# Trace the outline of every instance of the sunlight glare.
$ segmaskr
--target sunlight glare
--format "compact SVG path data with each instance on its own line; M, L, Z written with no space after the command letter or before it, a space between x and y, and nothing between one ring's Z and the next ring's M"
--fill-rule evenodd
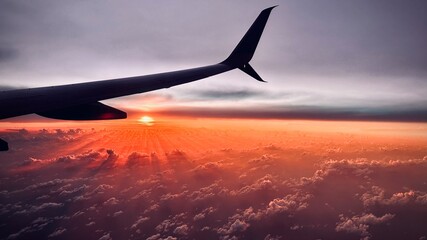
M154 119L152 117L148 116L144 116L142 117L138 120L139 122L148 126L152 126L154 123Z

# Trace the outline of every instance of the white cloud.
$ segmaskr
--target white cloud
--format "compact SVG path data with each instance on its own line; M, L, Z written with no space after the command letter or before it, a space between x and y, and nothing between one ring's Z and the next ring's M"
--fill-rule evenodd
M90 192L89 191L88 195L97 194L102 194L107 190L109 190L113 188L113 186L108 184L101 184L99 185L94 189Z
M365 207L373 206L377 204L382 205L399 205L414 204L427 205L427 194L426 192L410 190L405 192L401 192L393 193L390 197L386 197L386 193L385 190L377 186L372 186L371 190L365 193L360 197Z
M98 239L99 240L112 240L112 236L111 238L110 233L107 233L105 234Z
M230 191L231 196L232 195L243 194L248 194L254 192L263 191L274 191L278 188L276 188L277 183L276 178L269 174L259 179L254 183L250 185L243 187L237 191Z
M380 217L377 217L371 213L366 213L366 214L349 217L344 217L344 215L340 215L340 222L337 223L335 230L338 232L342 231L351 233L355 233L360 234L361 237L368 237L371 235L368 231L370 226L383 223L391 220L395 215L388 213Z
M103 205L110 206L116 205L119 204L119 200L114 197L112 197L110 198L103 203Z
M212 207L208 207L198 214L196 214L193 218L194 221L198 221L203 219L208 215L213 213L218 210Z
M188 234L189 228L186 224L182 224L184 225L179 226L174 229L173 233L178 235L185 236Z
M112 215L115 217L119 216L123 214L123 210L122 212L121 210L116 212Z
M289 194L282 198L276 198L269 202L268 206L265 211L266 214L273 214L282 212L286 212L293 213L297 211L303 210L309 206L308 201L310 199L314 196L310 194L296 193L294 194Z
M227 231L228 234L239 232L242 232L246 230L246 229L251 225L245 222L246 221L242 221L238 219L231 224L229 229Z
M140 216L136 221L131 227L131 229L135 229L139 227L139 225L140 225L149 220L150 218L148 217Z
M63 234L66 230L65 228L59 228L57 229L47 237L50 237L48 238L57 237Z
M47 202L49 203L44 203L40 205L36 206L30 206L29 209L18 211L17 210L16 214L29 214L38 212L51 208L60 208L64 206L64 204L63 203Z

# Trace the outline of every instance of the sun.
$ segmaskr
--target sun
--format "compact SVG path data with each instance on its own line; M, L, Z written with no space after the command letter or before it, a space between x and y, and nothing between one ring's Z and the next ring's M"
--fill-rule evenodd
M150 126L152 126L154 123L154 119L152 117L148 116L145 116L141 117L138 121L143 124Z

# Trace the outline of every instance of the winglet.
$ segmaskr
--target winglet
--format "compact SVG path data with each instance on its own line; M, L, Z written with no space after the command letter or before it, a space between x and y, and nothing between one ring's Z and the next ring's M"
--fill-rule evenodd
M256 72L251 66L249 63L244 64L243 66L239 67L239 69L251 76L257 80L261 82L267 82L263 80Z
M277 6L273 6L262 11L249 29L233 51L228 58L220 63L233 67L238 68L258 80L264 82L261 78L249 64L249 62L252 58L268 19L272 9Z

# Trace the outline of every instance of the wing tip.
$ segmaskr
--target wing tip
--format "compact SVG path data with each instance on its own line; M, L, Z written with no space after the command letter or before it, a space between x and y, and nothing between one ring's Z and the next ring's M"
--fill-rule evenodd
M275 5L271 7L269 7L263 10L264 11L270 11L275 8L279 6L280 5Z
M252 58L254 54L267 22L270 15L271 10L278 5L263 9L247 31L243 37L232 52L229 57L220 63L233 67L237 68L242 66L247 63L249 63Z

